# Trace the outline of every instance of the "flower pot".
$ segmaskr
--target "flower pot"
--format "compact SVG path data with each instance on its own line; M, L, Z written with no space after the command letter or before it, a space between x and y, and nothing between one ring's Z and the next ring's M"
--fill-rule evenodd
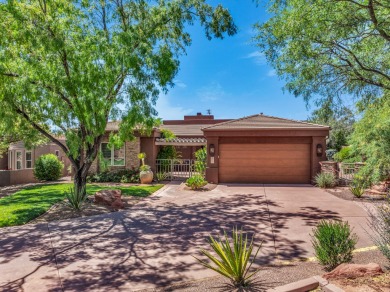
M142 184L148 184L152 183L153 177L153 172L151 171L141 171L140 174L140 180Z

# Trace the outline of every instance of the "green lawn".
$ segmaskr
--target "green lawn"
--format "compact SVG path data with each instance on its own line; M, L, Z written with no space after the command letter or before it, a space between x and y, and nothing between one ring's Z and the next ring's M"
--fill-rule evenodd
M51 206L65 198L65 193L73 184L62 184L40 185L26 188L11 195L0 199L0 227L19 225L25 224L47 211ZM107 187L89 184L87 186L87 193L91 195L100 190L107 189L121 189L123 196L147 197L162 187L164 185L140 186L135 186L125 187L113 186Z

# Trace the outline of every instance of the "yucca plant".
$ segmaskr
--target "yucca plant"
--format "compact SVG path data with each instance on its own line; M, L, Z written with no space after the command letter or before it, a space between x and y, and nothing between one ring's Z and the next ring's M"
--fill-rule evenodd
M223 240L219 236L217 241L210 234L209 239L209 243L217 256L214 256L209 252L201 248L201 253L207 257L212 263L196 258L202 265L216 272L229 279L231 283L234 287L241 288L250 286L252 283L251 279L258 271L249 272L252 265L262 245L260 244L251 260L250 258L254 248L254 236L248 241L248 235L243 233L242 229L233 228L232 235L232 244L225 230Z
M85 192L85 187L81 188L80 190L76 191L74 187L71 187L67 193L65 195L67 200L66 205L73 209L77 211L80 211L87 198L88 195L86 191Z

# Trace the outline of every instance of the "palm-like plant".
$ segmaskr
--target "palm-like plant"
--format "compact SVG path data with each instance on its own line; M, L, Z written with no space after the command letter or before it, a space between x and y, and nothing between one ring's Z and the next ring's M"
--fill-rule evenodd
M209 239L209 244L217 255L217 257L205 250L201 248L201 253L211 260L215 265L199 259L195 257L202 265L217 272L230 280L232 285L236 287L249 287L252 283L251 278L260 270L256 270L250 273L249 271L260 249L262 244L259 245L252 259L250 259L254 246L253 242L254 240L254 235L248 242L248 235L243 233L242 229L233 228L232 235L232 246L226 231L224 231L224 238L221 240L220 236L216 241L210 234Z

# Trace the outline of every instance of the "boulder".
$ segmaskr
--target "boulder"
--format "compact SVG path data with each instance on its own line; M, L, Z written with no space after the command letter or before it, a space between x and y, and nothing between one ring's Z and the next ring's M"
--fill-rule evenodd
M95 203L105 205L112 208L116 209L120 209L124 208L124 204L122 201L121 197L122 195L121 190L103 190L95 193L94 200Z
M322 276L326 279L348 278L352 279L365 276L376 276L384 273L382 269L379 265L375 263L363 264L346 264L344 263L335 268L334 270Z

